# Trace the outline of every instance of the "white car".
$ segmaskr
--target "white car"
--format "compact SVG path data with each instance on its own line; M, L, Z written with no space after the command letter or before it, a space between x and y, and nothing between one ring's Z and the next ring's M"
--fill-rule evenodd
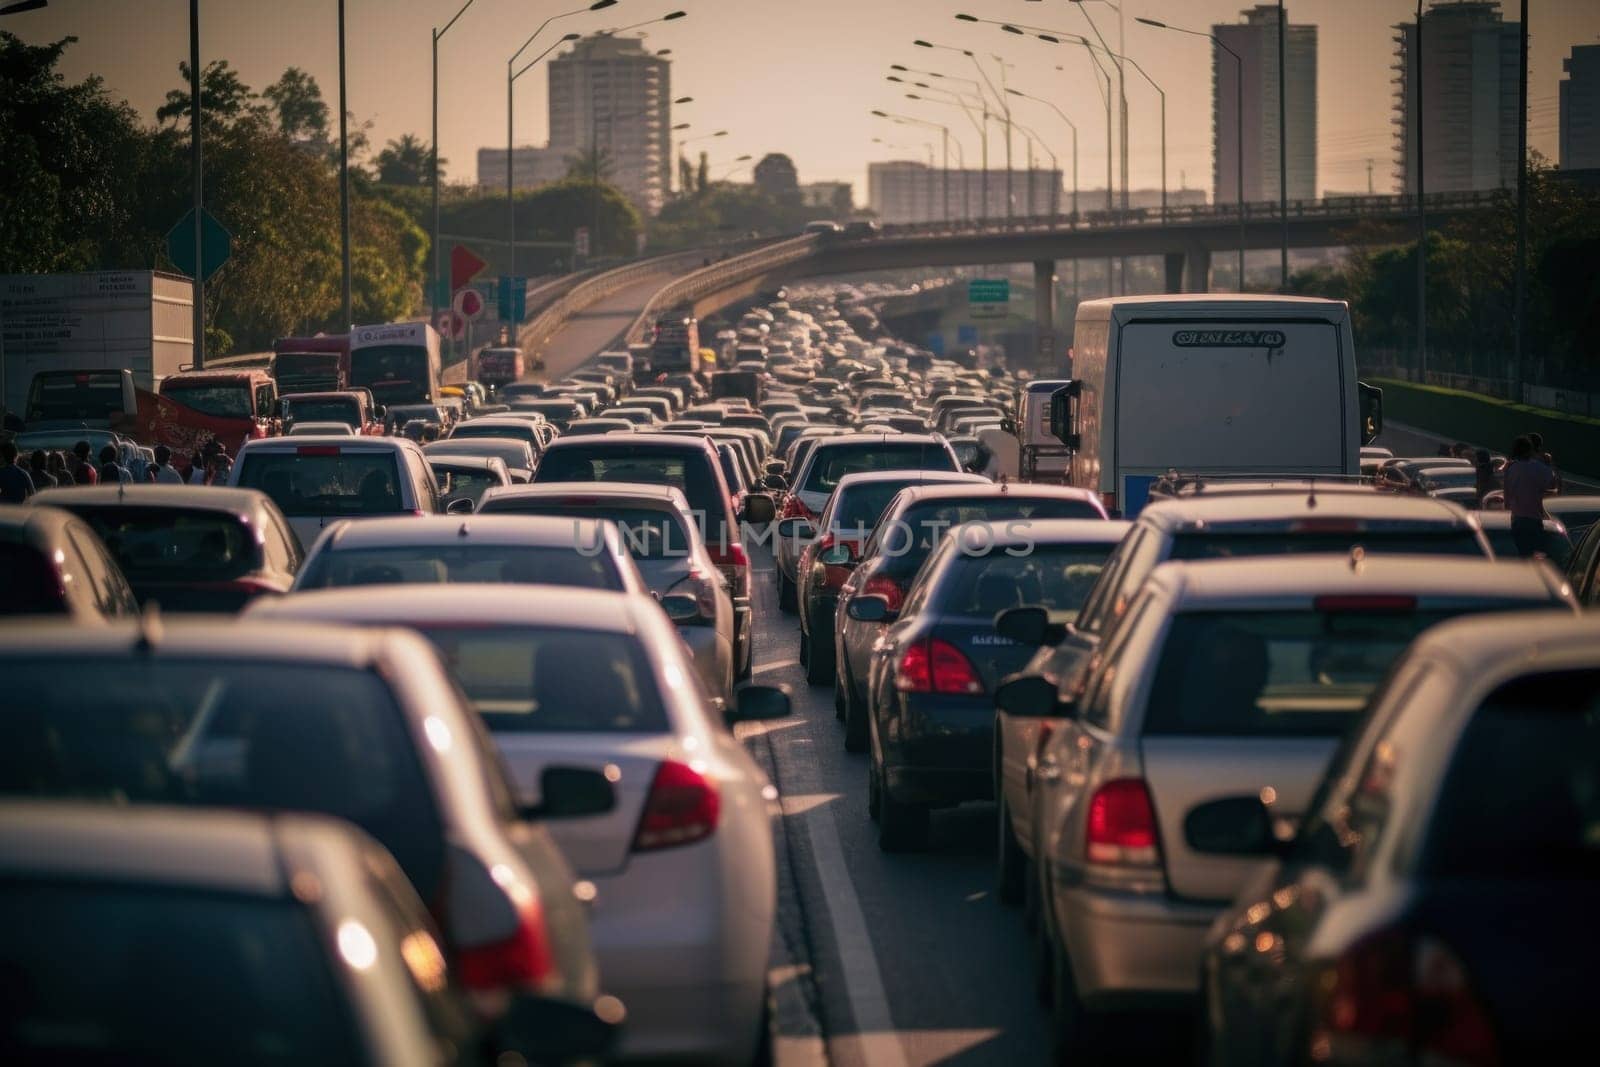
M287 436L311 436L322 435L345 436L357 436L355 428L346 423L327 421L311 421L307 422L295 422L287 432Z
M768 804L775 796L763 772L715 713L671 624L648 596L569 589L468 585L326 591L288 596L258 610L272 618L416 628L437 644L498 746L523 801L533 801L553 770L602 771L614 786L616 806L604 814L562 818L559 811L545 812L545 823L575 869L597 887L589 927L605 990L620 997L628 1011L620 1058L671 1058L699 1064L749 1064L765 1038L766 970L776 911L775 862ZM728 718L769 718L788 714L790 701L782 690L749 685Z

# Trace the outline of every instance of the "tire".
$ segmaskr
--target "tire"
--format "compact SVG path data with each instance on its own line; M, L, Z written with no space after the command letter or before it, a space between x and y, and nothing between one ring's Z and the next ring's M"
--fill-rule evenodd
M1023 903L1025 894L1026 856L1021 849L1013 829L1008 805L1001 785L997 806L997 862L996 895L1001 904L1015 908Z
M753 624L740 651L740 662L736 664L735 681L740 683L750 681L753 675L754 653L753 655L754 629Z
M853 685L841 674L836 683L839 687L843 712L844 734L844 747L847 752L858 753L868 751L868 711L863 702L855 698Z
M1086 1009L1078 995L1068 956L1063 947L1051 940L1051 996L1050 1000L1051 1062L1058 1065L1076 1067L1095 1058L1098 1045L1096 1017Z
M881 784L882 780L880 776L878 843L882 851L892 853L916 852L925 850L928 844L930 813L926 805L904 803L896 800Z
M1047 919L1043 913L1043 888L1038 870L1030 863L1030 877L1026 885L1026 896L1024 906L1024 924L1030 934L1029 941L1030 960L1033 968L1035 993L1041 1007L1048 1009L1053 995L1052 936Z
M806 639L807 655L805 661L807 683L816 686L831 684L834 679L835 664L831 642L825 644L815 636L818 629L812 617L811 636Z
M786 577L779 566L777 569L777 596L779 611L785 614L794 614L797 609L797 592L795 583Z
M809 667L810 654L809 656L809 641L803 626L799 633L799 641L798 658L799 662L802 667Z

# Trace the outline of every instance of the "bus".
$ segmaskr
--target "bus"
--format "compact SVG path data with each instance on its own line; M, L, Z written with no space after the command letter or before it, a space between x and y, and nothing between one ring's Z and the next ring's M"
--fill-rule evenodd
M440 341L438 333L427 322L405 322L382 325L356 326L350 334L349 387L370 389L377 403L385 405L433 403L438 397L440 366Z
M311 337L283 337L274 342L273 376L277 379L279 394L341 391L349 386L350 339L348 335L319 334Z
M1353 337L1348 305L1342 301L1279 296L1190 294L1107 298L1080 303L1075 322L1073 378L1053 423L1072 453L1065 482L1098 492L1109 513L1132 519L1144 505L1153 481L1172 471L1205 475L1358 476L1365 400L1356 379Z

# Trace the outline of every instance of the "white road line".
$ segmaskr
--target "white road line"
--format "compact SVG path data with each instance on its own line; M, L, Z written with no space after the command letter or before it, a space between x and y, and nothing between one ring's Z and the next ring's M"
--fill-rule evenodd
M752 673L759 673L782 669L789 667L794 667L799 665L799 660L797 658L775 661L770 661L752 666Z

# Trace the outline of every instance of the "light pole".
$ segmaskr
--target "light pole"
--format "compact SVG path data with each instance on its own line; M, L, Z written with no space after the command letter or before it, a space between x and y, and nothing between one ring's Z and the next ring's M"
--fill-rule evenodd
M1287 74L1285 65L1286 49L1286 17L1283 0L1277 0L1278 111L1280 199L1280 262L1281 274L1280 291L1287 292L1289 280L1288 264L1287 164L1286 147L1286 90Z
M724 129L712 133L693 138L686 138L677 142L677 157L684 161L687 157L683 155L685 147L689 144L728 136L729 131ZM688 189L682 189L679 193L685 193ZM682 124L686 129L689 124Z
M743 154L726 163L717 165L726 167L715 180L720 181L726 180L729 175L741 169L755 158L749 154Z
M917 81L914 85L924 90L945 94L949 99L928 98L914 93L904 93L906 98L916 101L957 106L974 126L979 135L982 152L982 196L987 201L987 178L988 174L987 155L988 121L990 114L980 97L976 101L959 93ZM967 203L965 168L962 160L964 209ZM970 104L977 103L983 119L973 113ZM946 184L948 187L948 145L946 145ZM949 135L947 127L939 126L947 140ZM970 210L966 214L970 218Z
M874 109L870 114L904 125L912 125L939 130L941 134L943 150L942 162L943 166L942 182L943 210L944 221L949 222L949 153L950 139L948 127L931 121ZM963 176L963 187L965 190L967 180ZM958 154L961 147L957 141ZM962 163L964 173L964 157Z
M1526 291L1528 190L1527 185L1528 71L1528 0L1521 0L1520 17L1518 140L1516 271L1515 275L1513 364L1511 378L1515 390L1513 400L1521 400L1521 393Z
M1070 129L1072 134L1072 162L1073 172L1072 217L1074 225L1076 225L1078 210L1079 180L1078 151L1078 131L1076 125L1059 106L1047 99L1025 93L1014 88L1006 90L1012 95L1044 104L1052 109Z
M1416 186L1418 225L1417 277L1417 356L1420 381L1426 383L1427 350L1426 346L1427 324L1426 296L1427 258L1427 219L1425 203L1424 157L1423 64L1423 1L1416 0L1416 56L1413 70L1416 87ZM1525 112L1521 121L1526 122Z
M349 168L348 161L345 25L345 0L338 0L337 13L340 150L340 186L342 322L348 330L353 324L350 234ZM197 275L204 272L197 257L196 265ZM197 256L201 244L197 236L196 242Z
M1117 53L1126 53L1123 31L1123 11L1120 5L1109 0L1093 0L1105 4L1117 13L1119 26L1119 48L1114 54L1084 5L1090 0L1070 0L1081 12L1105 51L1114 57L1117 75L1118 115L1120 131L1120 165L1122 180L1121 200L1124 213L1129 209L1129 155L1128 112L1125 88L1125 73L1121 60L1117 58Z
M439 68L438 57L439 41L476 0L466 0L442 28L433 27L431 40L432 66L431 117L431 161L432 253L433 266L429 296L430 320L436 312L443 270L442 265L439 150Z
M1012 194L1011 189L1012 173L1012 137L1009 105L1004 102L1004 96L995 89L992 82L975 54L970 50L934 43L918 38L913 44L920 47L957 52L971 60L991 95L999 101L1006 128L1006 161L1007 165L1006 186L1007 217L1012 214ZM983 215L987 218L989 205L987 182L987 146L988 98L980 93L983 104L985 128L984 135Z
M1214 34L1171 25L1152 19L1139 17L1135 20L1145 25L1207 39L1234 59L1236 71L1235 81L1236 97L1236 163L1237 203L1239 234L1238 261L1238 288L1242 293L1245 287L1244 274L1245 248L1245 210L1243 172L1243 115L1242 60L1238 53L1226 45Z

